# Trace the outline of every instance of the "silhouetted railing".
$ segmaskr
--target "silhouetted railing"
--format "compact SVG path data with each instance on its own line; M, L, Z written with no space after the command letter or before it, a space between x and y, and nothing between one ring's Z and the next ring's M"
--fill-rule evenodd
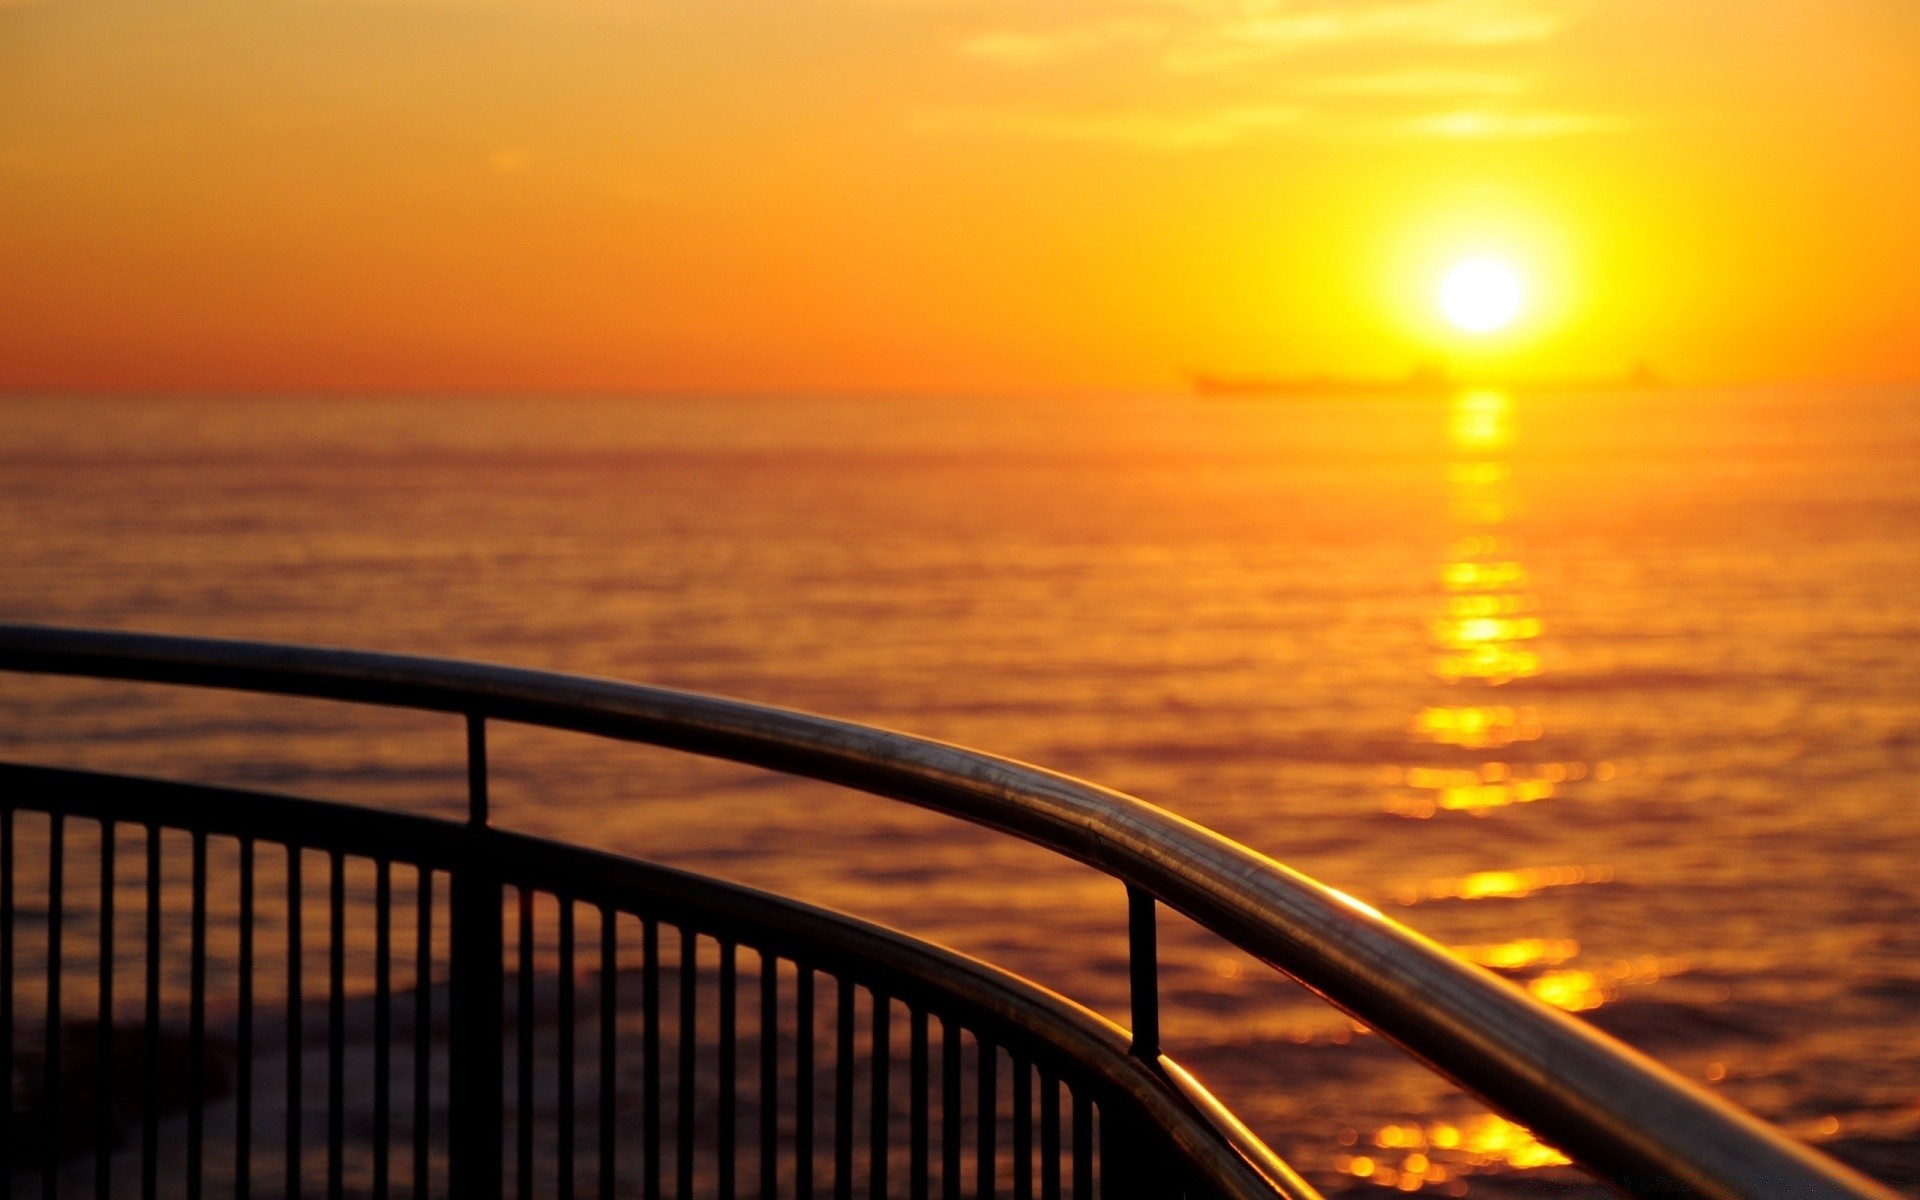
M1130 797L1016 762L868 727L688 693L471 663L222 641L0 625L0 668L319 697L462 714L468 731L469 822L457 823L225 789L38 767L0 766L0 1021L15 1098L0 1129L4 1192L220 1195L522 1196L890 1196L1309 1197L1312 1191L1159 1049L1154 909L1161 901L1301 981L1627 1191L1644 1195L1890 1197L1891 1193L1373 911L1214 833ZM693 751L889 795L1025 838L1118 877L1129 889L1132 1036L1072 1003L982 963L844 916L699 876L490 828L484 736L490 719L543 725ZM124 1025L119 997L135 974L145 1011ZM324 1014L309 1011L308 976L324 973ZM185 1032L163 1019L185 990Z

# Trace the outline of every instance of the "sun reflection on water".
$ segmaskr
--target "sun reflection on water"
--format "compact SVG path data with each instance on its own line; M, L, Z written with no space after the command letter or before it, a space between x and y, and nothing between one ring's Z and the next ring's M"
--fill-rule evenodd
M1468 1195L1465 1177L1483 1171L1503 1169L1530 1170L1569 1164L1570 1159L1536 1139L1526 1128L1493 1114L1481 1114L1458 1121L1398 1122L1379 1127L1368 1139L1355 1130L1344 1131L1339 1141L1353 1150L1336 1156L1333 1166L1345 1175L1408 1193L1430 1189L1452 1197Z
M1533 698L1548 624L1520 538L1509 528L1517 509L1511 462L1519 460L1512 398L1496 390L1474 390L1455 396L1448 413L1447 510L1455 527L1433 575L1435 601L1425 629L1434 694L1414 711L1408 727L1411 760L1382 768L1388 813L1415 819L1484 818L1563 797L1567 790L1616 775L1616 764L1553 754L1548 748L1550 717ZM1396 1191L1466 1196L1470 1177L1562 1167L1570 1161L1519 1124L1486 1113L1449 1120L1403 1118L1373 1131L1347 1130L1333 1166L1348 1179ZM1574 938L1534 936L1454 947L1458 955L1505 975L1542 1002L1568 1012L1585 1013L1614 1002L1630 987L1650 985L1685 966L1652 958L1591 962ZM1608 864L1570 864L1478 870L1448 877L1410 880L1387 892L1401 906L1522 900L1546 890L1609 884L1615 875Z
M1552 967L1568 961L1580 953L1580 943L1573 939L1522 938L1500 943L1452 947L1454 952L1480 965L1499 970L1517 971L1536 966Z
M1454 445L1463 450L1489 451L1504 448L1510 444L1512 437L1510 416L1512 407L1510 398L1506 393L1493 389L1473 389L1464 392L1456 398L1451 414L1450 429Z
M1580 762L1547 762L1528 766L1490 760L1475 767L1443 768L1428 767L1392 768L1391 780L1413 790L1412 794L1391 795L1386 809L1396 815L1424 819L1443 811L1459 811L1483 817L1495 809L1552 798L1563 783L1589 778L1611 778L1616 770L1611 763L1602 762L1591 768ZM1457 745L1473 744L1456 740Z
M1546 629L1517 538L1504 528L1513 507L1508 457L1514 444L1513 402L1505 392L1481 388L1457 395L1449 411L1448 436L1456 458L1448 467L1450 509L1459 528L1436 571L1441 597L1427 628L1431 675L1454 695L1416 710L1410 731L1416 741L1455 751L1494 751L1542 739L1545 722L1537 705L1496 702L1492 691L1540 675L1543 666L1536 646ZM1398 771L1386 809L1397 816L1424 819L1448 812L1478 815L1553 798L1569 782L1586 776L1585 762L1523 763L1498 760L1467 763L1416 763Z
M1423 884L1403 887L1395 893L1394 899L1405 906L1443 900L1519 899L1550 888L1611 883L1615 877L1612 868L1604 865L1589 866L1567 865L1552 867L1481 871L1458 877L1432 880Z
M1590 1011L1618 999L1626 988L1655 984L1662 978L1685 972L1685 964L1642 955L1636 959L1618 961L1594 970L1568 968L1551 970L1527 981L1525 987L1538 999L1569 1012Z
M1465 528L1439 569L1439 583L1449 597L1428 628L1436 652L1432 673L1449 685L1473 680L1496 686L1539 673L1539 656L1526 645L1540 637L1544 626L1534 612L1538 601L1528 590L1529 572L1517 558L1518 542L1500 531L1512 507L1507 490L1511 475L1506 463L1493 455L1508 450L1513 440L1511 399L1503 392L1476 389L1456 396L1450 416L1451 442L1461 457L1449 465L1450 505L1455 520Z
M1435 743L1473 749L1497 748L1516 742L1538 740L1542 731L1538 711L1531 706L1487 705L1427 706L1416 714L1412 730L1417 736Z

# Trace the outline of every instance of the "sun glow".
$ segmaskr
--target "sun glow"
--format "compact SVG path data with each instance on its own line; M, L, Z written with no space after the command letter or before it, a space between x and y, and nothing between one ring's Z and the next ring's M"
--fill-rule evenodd
M1525 291L1517 273L1504 262L1489 258L1474 258L1457 263L1447 272L1440 285L1439 302L1442 312L1459 329L1474 333L1489 333L1507 326L1520 311Z

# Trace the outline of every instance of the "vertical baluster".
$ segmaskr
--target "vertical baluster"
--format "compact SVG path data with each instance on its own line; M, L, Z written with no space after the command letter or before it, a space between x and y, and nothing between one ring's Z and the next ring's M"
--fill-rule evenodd
M343 1200L344 1190L344 864L340 851L329 854L328 929L328 981L327 1142L326 1151L327 1193L329 1200Z
M814 1015L814 974L812 966L796 961L796 1031L795 1036L796 1068L795 1095L795 1194L799 1200L812 1200L814 1135L814 1054L815 1046Z
M372 1200L386 1200L389 1190L389 1169L391 1069L391 864L383 858L376 861L375 912L375 935L374 1062Z
M734 1200L736 1188L735 1175L736 1143L736 1093L737 947L732 941L721 944L719 975L719 1023L718 1072L719 1102L717 1137L717 1187L720 1200Z
M1130 1115L1122 1117L1119 1111L1120 1104L1104 1100L1099 1106L1099 1132L1097 1143L1099 1164L1101 1200L1158 1200L1143 1188L1140 1176L1141 1157L1130 1142L1142 1135Z
M114 1118L113 1091L113 1037L115 953L114 936L115 841L116 827L112 821L103 819L100 824L99 871L99 946L96 1031L95 1038L95 1098L94 1133L96 1145L95 1182L97 1200L107 1200L111 1195L111 1155L113 1139L110 1135Z
M462 850L449 876L448 1132L447 1136L448 1192L462 1200L500 1200L503 1184L503 1052L502 1048L504 968L503 887L493 838L487 824L489 807L484 716L467 714L469 821Z
M836 981L835 1160L834 1200L852 1200L853 1100L854 1072L854 985L850 979L840 976Z
M575 903L570 897L559 896L558 963L559 1012L557 1028L558 1042L558 1095L557 1100L558 1190L559 1200L572 1200L574 1192L574 1124L575 988L574 973Z
M679 1007L678 1028L676 1143L676 1193L680 1200L692 1200L695 1129L693 1106L697 1046L696 1037L697 932L688 926L680 929Z
M1041 1105L1040 1120L1041 1200L1061 1200L1061 1117L1059 1100L1060 1082L1051 1071L1043 1067L1040 1072Z
M64 815L57 811L50 814L46 968L46 993L43 1100L40 1142L45 1164L42 1173L42 1190L45 1200L55 1200L59 1190L59 1165L62 1134L60 1105L61 1009L64 909Z
M1155 1064L1159 1056L1160 1031L1157 968L1157 905L1154 895L1129 883L1126 889L1128 904L1130 1000L1133 1029L1129 1053L1149 1064Z
M285 1193L296 1200L302 1193L303 1172L302 1149L304 1029L303 996L303 903L302 852L298 845L288 845L287 853L287 1002L285 1148Z
M424 865L417 868L414 983L415 987L414 1006L412 1167L414 1200L427 1200L430 1176L431 1148L430 1105L432 1024L432 953L433 871Z
M204 830L195 829L191 835L191 876L188 1079L186 1192L189 1200L199 1200L203 1186L204 1118L206 1098L205 1059L205 1017L207 913L207 836Z
M760 1080L759 1103L760 1143L760 1200L776 1200L778 1193L778 958L763 948L760 953Z
M1180 1194L1181 1182L1163 1138L1139 1113L1120 1100L1101 1105L1099 1131L1101 1189L1103 1200L1156 1200L1160 1197Z
M1083 1092L1075 1088L1072 1095L1072 1182L1073 1200L1092 1200L1093 1145L1092 1106Z
M643 1171L645 1200L659 1200L661 1171L660 1112L659 945L657 923L650 919L643 921L643 1032L642 1061L644 1111L643 1116Z
M601 907L599 1066L599 1200L613 1200L615 1183L616 1078L617 950L616 913L612 908Z
M986 1035L976 1035L977 1072L976 1193L981 1200L992 1200L995 1193L998 1080L997 1075L997 1047Z
M929 1152L929 1123L930 1089L928 1014L923 1008L910 1008L910 1080L909 1084L910 1172L911 1200L928 1200L930 1175Z
M1032 1091L1033 1083L1031 1065L1023 1056L1015 1055L1011 1060L1012 1112L1014 1191L1015 1200L1033 1200L1032 1143Z
M943 1166L942 1193L944 1200L959 1200L961 1192L961 1043L959 1026L951 1017L942 1016L942 1138Z
M150 823L146 828L145 980L142 1079L142 1200L154 1200L157 1190L158 1035L159 1031L161 928L161 851L160 828Z
M490 824L490 796L485 715L477 712L465 714L469 799L468 825L473 829L484 829Z
M869 991L872 1004L870 1110L870 1200L886 1200L890 1135L890 1101L891 999L876 988Z
M518 1064L516 1125L518 1170L517 1179L519 1200L533 1200L534 1138L533 1062L534 1058L534 893L525 887L518 889L519 941L517 964L517 996L516 1043Z
M234 1193L236 1200L249 1200L251 1185L254 999L255 843L246 837L239 845L239 896L237 976Z

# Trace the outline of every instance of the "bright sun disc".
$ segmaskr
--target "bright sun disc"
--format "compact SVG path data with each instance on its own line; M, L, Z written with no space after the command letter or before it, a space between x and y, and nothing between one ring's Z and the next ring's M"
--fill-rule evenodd
M1439 301L1443 313L1457 328L1474 333L1490 332L1506 326L1518 313L1524 293L1517 273L1504 263L1494 259L1476 258L1460 262L1449 270L1441 283Z

